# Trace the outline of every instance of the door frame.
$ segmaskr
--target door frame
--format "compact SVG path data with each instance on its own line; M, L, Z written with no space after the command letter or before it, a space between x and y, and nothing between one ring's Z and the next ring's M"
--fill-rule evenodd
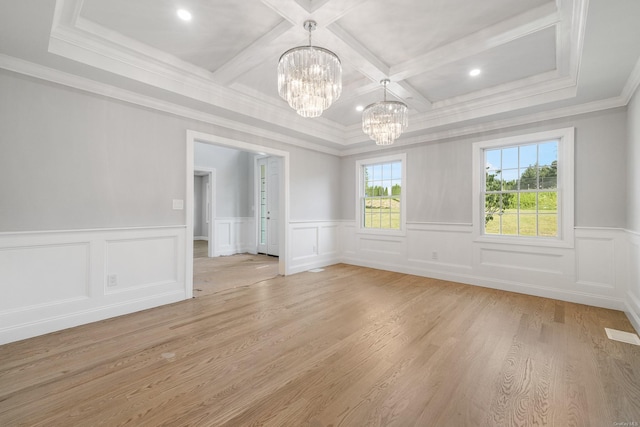
M288 268L289 260L289 223L290 213L289 192L290 184L289 180L290 156L289 152L262 145L248 143L237 140L187 129L186 134L186 228L185 248L184 252L185 260L185 298L193 298L193 221L194 199L193 195L194 155L194 148L196 142L227 147L250 152L260 155L269 155L281 157L281 170L282 174L279 185L280 189L280 208L282 225L279 229L279 241L281 245L281 253L278 271L281 275L289 274Z
M208 195L210 200L209 219L207 227L208 227L208 249L207 251L208 257L215 257L215 232L214 221L216 208L215 199L216 191L215 193L216 183L216 169L196 165L194 168L194 172L203 172L209 177L210 191Z

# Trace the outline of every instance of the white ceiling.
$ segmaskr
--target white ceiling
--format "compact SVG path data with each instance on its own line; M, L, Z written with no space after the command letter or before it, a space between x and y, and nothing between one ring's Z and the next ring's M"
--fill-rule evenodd
M407 144L525 121L528 117L586 111L625 105L640 79L640 24L640 0L394 0L108 0L0 0L0 67L29 74L100 93L118 93L118 98L147 105L160 101L164 110L245 126L246 131L340 155L374 148L360 129L361 114L354 109L382 99L379 79L391 78L390 98L402 100L410 106L409 130L396 143ZM318 30L313 33L313 43L336 52L343 63L343 92L341 98L317 120L298 117L277 94L275 70L279 56L291 47L307 44L307 35L301 24L309 18L318 21ZM186 8L194 15L191 22L177 19L177 8ZM471 68L483 70L479 77L468 76Z

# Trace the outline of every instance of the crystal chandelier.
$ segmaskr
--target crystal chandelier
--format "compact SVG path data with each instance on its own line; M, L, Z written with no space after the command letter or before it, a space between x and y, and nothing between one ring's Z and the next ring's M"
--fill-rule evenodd
M296 47L285 52L280 58L277 71L278 77L278 93L301 116L310 118L319 116L340 96L342 89L342 69L340 60L332 51L319 47L312 47L311 42L311 33L316 27L316 22L309 20L304 23L304 27L309 33L309 45Z
M378 145L391 145L402 133L406 128L408 124L408 109L406 104L396 101L386 101L388 79L385 79L380 82L384 87L384 101L368 105L363 112L363 131Z

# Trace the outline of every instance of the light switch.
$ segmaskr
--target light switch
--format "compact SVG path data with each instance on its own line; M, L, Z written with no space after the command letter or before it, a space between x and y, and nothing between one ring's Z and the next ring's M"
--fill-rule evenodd
M184 202L183 200L175 199L173 201L173 209L176 210L183 210L184 208Z

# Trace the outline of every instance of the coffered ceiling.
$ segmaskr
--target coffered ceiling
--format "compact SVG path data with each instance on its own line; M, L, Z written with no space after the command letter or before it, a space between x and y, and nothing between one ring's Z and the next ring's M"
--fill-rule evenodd
M381 79L390 78L390 97L410 105L409 130L395 143L408 144L526 121L528 117L548 117L625 105L640 76L640 3L636 0L393 0L88 0L1 0L0 37L0 66L123 99L202 119L207 117L276 139L339 154L371 149L373 144L361 131L359 107L382 99ZM302 24L307 19L316 20L319 28L313 34L313 44L335 51L343 63L343 95L318 119L302 119L277 95L276 68L279 56L287 49L308 43ZM175 13L179 7L191 11L192 21L181 21ZM478 68L481 74L472 78L469 71Z

